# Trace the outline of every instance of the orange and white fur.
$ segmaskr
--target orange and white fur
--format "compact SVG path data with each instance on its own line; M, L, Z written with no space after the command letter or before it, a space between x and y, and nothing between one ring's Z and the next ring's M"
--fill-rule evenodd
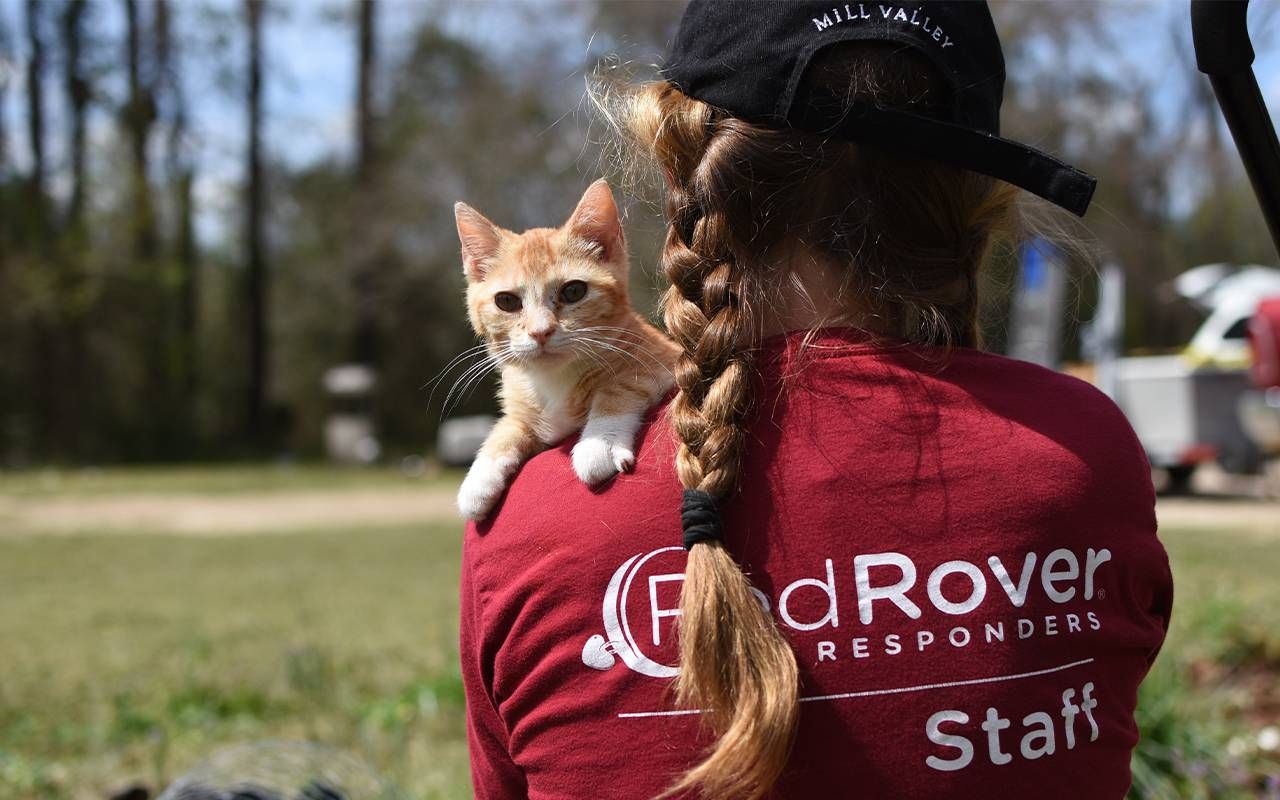
M583 433L571 452L574 471L585 484L596 485L634 466L634 437L645 411L670 390L677 346L630 308L628 297L628 262L625 239L618 211L607 183L601 179L589 186L569 220L559 228L537 228L518 234L500 228L462 202L454 207L467 285L466 298L470 322L487 347L487 357L500 369L503 415L482 446L458 493L458 508L464 517L478 521L488 515L522 464L533 455L579 430Z

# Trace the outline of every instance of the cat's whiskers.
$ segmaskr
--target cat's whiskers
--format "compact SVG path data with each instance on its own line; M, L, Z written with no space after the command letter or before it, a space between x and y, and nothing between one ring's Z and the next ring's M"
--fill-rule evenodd
M464 400L469 390L473 389L487 374L511 362L515 357L509 346L495 354L486 352L486 357L478 363L469 366L455 381L445 398L442 408L441 418Z
M471 359L480 358L480 363L491 358L487 344L481 344L466 349L452 359L430 380L422 388L431 387L426 407L431 407L436 392L445 378L456 368L466 365L464 372L477 364L467 364Z
M649 352L643 345L649 341L648 337L632 329L610 326L587 326L575 330L587 333L600 333L611 339L615 339Z
M479 386L482 379L495 369L499 369L512 361L512 358L502 358L494 361L489 368L473 378L463 390L460 396L459 403L464 402L474 391Z
M618 353L623 356L639 362L639 357L632 351L633 343L622 340L617 340L601 335L589 336L586 335L579 337L579 340L599 348Z
M580 336L577 340L589 346L593 346L606 351L612 352L629 359L635 362L640 369L648 369L648 367L636 354L614 342L597 337Z
M636 331L630 329L612 326L587 326L576 330L583 332L590 333L602 333L612 337L621 338L631 337L627 340L638 344L642 344L647 341L647 337Z
M644 367L635 354L638 353L645 356L657 367L671 374L671 370L669 366L655 355L649 348L643 346L644 338L634 331L606 326L594 326L575 330L574 333L580 333L600 331L606 331L610 333L599 333L594 336L583 336L579 338L610 345L620 352L634 359ZM615 331L632 335L635 339L631 340L616 337Z
M440 415L442 419L461 401L462 387L474 376L483 376L493 369L494 363L493 357L487 357L479 363L470 366L457 378L451 386L443 401Z
M642 334L634 329L617 326L599 325L593 326L585 326L576 330L595 331L612 331L629 334L640 338L644 338Z
M569 343L570 350L575 353L590 359L600 370L612 376L616 376L616 371L609 362L600 355L596 353L588 346L582 342L570 338Z
M510 357L493 357L473 367L456 382L450 393L455 397L451 406L447 398L442 414L447 413L465 401L484 378L492 372L510 362Z
M440 369L434 377L420 388L424 388L440 382L448 373L452 369L461 362L471 357L483 354L488 350L488 343L481 343L465 349L453 357L445 366Z
M447 392L442 405L442 418L465 400L488 374L509 364L526 361L531 352L518 350L508 341L495 351L489 343L482 343L468 348L453 357L426 386L432 387L427 403L429 407L441 383L454 370L462 368ZM634 330L615 326L589 326L565 331L570 351L588 359L603 372L613 377L617 376L616 366L605 354L613 354L634 361L640 369L649 368L641 356L651 361L653 365L669 373L671 369L644 345L645 337Z

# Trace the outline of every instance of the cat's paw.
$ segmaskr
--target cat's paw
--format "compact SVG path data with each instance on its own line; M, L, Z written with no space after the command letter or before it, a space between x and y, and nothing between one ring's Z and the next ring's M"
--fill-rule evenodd
M581 481L592 486L596 485L612 477L619 472L628 472L634 467L635 457L631 449L606 436L584 436L572 449L572 461L575 472Z
M482 456L474 461L458 492L457 503L459 511L464 518L475 521L483 520L490 512L506 488L510 477L518 466L517 460L512 458L502 458L494 459Z

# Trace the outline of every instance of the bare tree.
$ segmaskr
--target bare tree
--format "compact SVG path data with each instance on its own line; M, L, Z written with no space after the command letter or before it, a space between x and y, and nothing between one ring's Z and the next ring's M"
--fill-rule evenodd
M85 19L88 8L88 0L69 0L64 8L61 23L64 54L64 84L70 122L69 144L72 178L72 192L67 212L67 222L75 227L81 223L86 197L86 117L91 91L84 64L84 37Z
M124 123L128 137L132 159L131 196L134 207L133 221L135 256L144 261L152 260L157 254L157 240L154 209L151 195L148 145L156 114L153 79L145 73L144 36L137 0L124 0L127 25L126 54L128 97L124 112Z
M357 112L357 176L360 181L367 181L375 161L374 115L373 104L374 89L373 84L377 58L376 43L376 18L377 0L355 0L359 15L357 33L358 37Z
M377 160L374 102L374 78L376 66L376 0L355 0L358 12L357 37L357 70L356 121L357 155L355 167L356 186L354 216L367 216L367 206L376 180ZM357 314L352 356L359 362L374 364L378 358L375 279L376 273L376 248L376 236L371 236L354 247L356 264L352 274Z
M28 43L27 79L28 131L32 161L29 183L31 208L36 220L37 236L42 238L47 234L45 210L47 206L45 151L44 147L45 131L43 80L45 65L45 42L42 29L43 5L39 0L26 0L26 20Z
M173 238L175 255L180 273L178 316L181 355L182 384L188 395L194 390L198 371L199 266L193 219L194 211L193 194L195 163L188 139L188 111L178 58L175 51L171 3L167 0L155 0L154 13L156 60L158 83L165 101L168 117L168 136L166 144L167 173L175 210Z
M11 35L3 9L0 9L0 177L3 175L9 159L9 142L8 125L6 113L8 92L15 67Z
M267 316L269 300L264 232L265 190L262 160L262 23L265 0L245 0L245 17L248 33L248 74L246 98L248 125L246 155L246 211L245 228L247 264L247 309L249 316L249 362L247 420L250 435L260 442L268 434L266 404L269 365Z

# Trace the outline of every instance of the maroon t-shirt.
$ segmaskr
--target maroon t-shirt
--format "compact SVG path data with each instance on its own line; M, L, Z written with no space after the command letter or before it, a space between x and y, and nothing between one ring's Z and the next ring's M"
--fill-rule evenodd
M739 490L723 504L727 544L794 648L801 674L801 728L775 797L1121 798L1129 786L1136 692L1165 636L1173 593L1167 558L1156 536L1153 490L1145 454L1117 406L1087 383L1029 364L978 351L875 346L859 331L834 328L803 349L799 334L770 340L758 361L761 371ZM466 530L461 588L461 652L475 795L480 798L649 798L696 761L707 743L695 714L673 710L669 686L676 664L674 637L683 564L674 437L659 408L639 433L636 470L595 491L579 483L570 465L571 440L529 461L490 520Z

